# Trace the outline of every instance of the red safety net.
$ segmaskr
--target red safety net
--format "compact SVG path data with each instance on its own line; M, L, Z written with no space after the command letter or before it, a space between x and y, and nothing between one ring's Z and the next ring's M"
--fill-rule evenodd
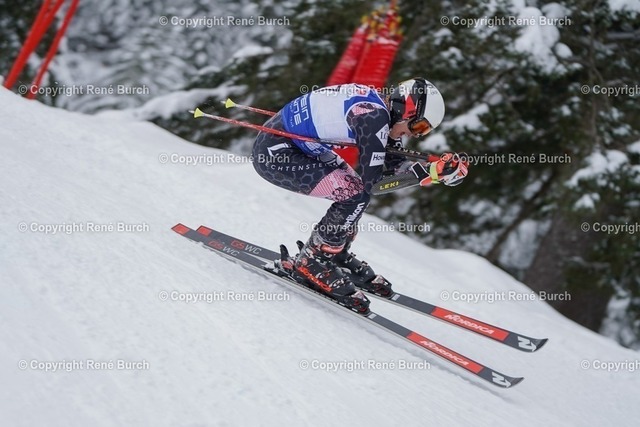
M357 83L369 86L381 90L388 77L394 59L402 39L400 24L401 19L398 15L396 1L393 0L386 11L383 6L374 11L370 15L363 17L362 23L355 32L340 60L330 76L327 84L332 85L350 83ZM342 157L352 166L356 166L359 153L356 147L335 147L334 151Z
M15 84L24 68L29 57L34 51L40 43L42 39L53 23L56 14L63 4L65 0L44 0L27 37L4 83L5 88L11 89ZM36 96L37 90L46 71L57 50L59 44L78 6L79 0L71 0L70 5L50 47L49 48L36 76L27 90L27 98L32 99Z
M368 24L365 22L356 30L342 56L333 71L327 83L329 86L351 82L358 64L360 58L365 46L368 32Z

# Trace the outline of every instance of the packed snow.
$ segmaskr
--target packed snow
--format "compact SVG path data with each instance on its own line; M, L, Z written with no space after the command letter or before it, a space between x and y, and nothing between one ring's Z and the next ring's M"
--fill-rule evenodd
M640 12L640 0L609 0L609 5L613 11L618 12L629 12L635 15Z
M246 159L187 142L153 125L119 116L89 116L47 107L0 89L0 172L3 184L0 189L0 275L0 426L110 426L114 425L191 426L426 426L637 426L638 354L569 321L541 301L520 300L531 295L529 289L479 256L459 251L432 249L390 229L390 225L369 215L353 249L395 284L398 291L530 336L551 339L538 353L527 355L471 333L374 300L372 309L503 373L526 377L516 388L504 390L475 379L448 363L326 304L298 294L226 260L170 231L178 221L195 228L202 223L270 248L307 238L309 226L320 218L330 203L284 191L261 180ZM261 293L285 300L246 300Z

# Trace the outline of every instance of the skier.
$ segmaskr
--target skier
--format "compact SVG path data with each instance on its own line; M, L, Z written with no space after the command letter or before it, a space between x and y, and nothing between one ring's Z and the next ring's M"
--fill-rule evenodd
M423 137L442 122L445 110L443 98L435 86L423 78L414 78L401 83L383 98L375 89L356 84L330 86L316 90L292 100L267 122L265 126L304 136L329 140L348 140L354 142L359 150L357 171L336 154L329 145L287 138L264 132L259 133L254 144L252 156L254 168L261 177L275 185L294 192L328 199L333 201L326 214L313 229L310 237L297 256L287 264L298 279L350 307L359 307L366 311L369 302L357 288L361 288L382 296L391 296L391 285L384 277L377 275L365 261L358 260L349 250L358 231L358 222L369 204L373 186L382 176L384 170L396 173L414 173L422 186L440 183L451 186L460 184L466 175L468 163L448 152L431 162L414 162L397 155L386 154L385 146L402 147L402 136Z

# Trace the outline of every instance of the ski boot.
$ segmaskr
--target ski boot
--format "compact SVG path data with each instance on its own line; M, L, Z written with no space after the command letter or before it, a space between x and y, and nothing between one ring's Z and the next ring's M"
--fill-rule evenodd
M356 258L356 254L349 252L349 249L358 231L353 231L347 235L347 242L341 252L335 255L334 260L335 264L344 270L347 275L356 286L361 289L384 298L390 298L394 293L391 287L391 283L386 280L383 276L376 274L366 261L362 261Z
M367 314L369 310L369 301L361 291L357 289L347 275L333 263L333 257L342 250L342 246L334 247L324 243L315 230L306 244L298 241L299 253L295 258L289 257L286 247L281 246L281 256L280 265L286 269L290 269L292 277L298 282L332 298L342 305L361 314Z

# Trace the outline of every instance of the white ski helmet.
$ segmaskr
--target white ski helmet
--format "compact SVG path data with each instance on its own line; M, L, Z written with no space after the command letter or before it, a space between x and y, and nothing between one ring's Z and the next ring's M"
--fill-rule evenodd
M395 88L391 90L389 99L391 119L391 126L403 120L409 120L409 129L415 134L420 136L435 128L442 122L445 111L445 107L443 97L437 88L430 82L423 78L418 77L402 82Z

